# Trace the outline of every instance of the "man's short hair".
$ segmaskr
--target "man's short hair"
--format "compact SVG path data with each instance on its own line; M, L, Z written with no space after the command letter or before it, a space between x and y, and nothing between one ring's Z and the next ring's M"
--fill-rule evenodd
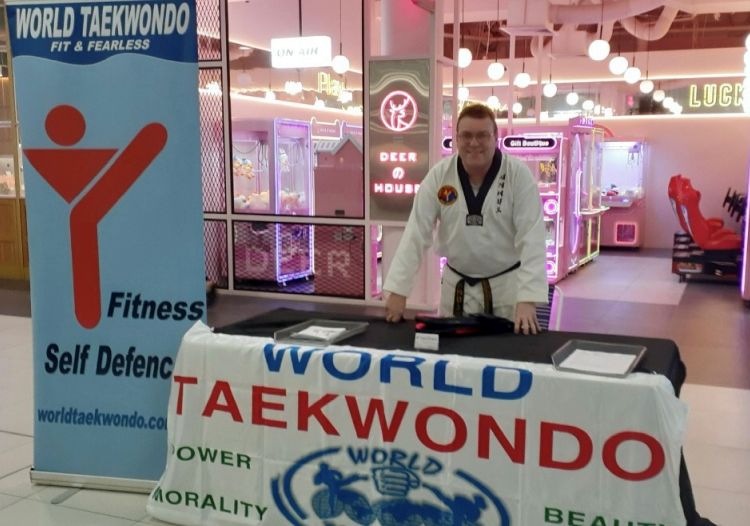
M496 138L498 135L498 130L494 112L491 108L484 104L478 103L469 103L464 106L458 116L456 126L456 130L458 130L460 121L465 117L468 117L476 119L489 119L492 123L494 133Z

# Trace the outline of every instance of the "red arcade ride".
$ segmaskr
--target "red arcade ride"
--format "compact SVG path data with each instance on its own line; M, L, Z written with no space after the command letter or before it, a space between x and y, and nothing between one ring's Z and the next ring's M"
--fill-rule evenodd
M669 179L668 194L674 211L685 234L676 234L673 255L673 272L679 275L681 282L694 276L708 277L725 281L737 281L739 277L739 265L741 261L740 247L742 243L741 236L724 226L724 221L718 218L704 218L699 206L701 194L693 188L689 178L678 174Z

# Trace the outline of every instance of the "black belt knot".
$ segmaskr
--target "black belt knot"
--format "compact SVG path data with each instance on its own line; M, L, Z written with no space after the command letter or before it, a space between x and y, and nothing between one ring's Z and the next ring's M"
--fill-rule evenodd
M521 266L520 260L510 267L500 272L490 276L481 278L467 276L447 264L448 268L461 277L456 286L454 295L453 316L458 317L463 316L463 310L465 291L465 284L468 283L471 287L481 282L484 302L484 313L492 315L494 311L491 287L489 281L490 280L515 270Z

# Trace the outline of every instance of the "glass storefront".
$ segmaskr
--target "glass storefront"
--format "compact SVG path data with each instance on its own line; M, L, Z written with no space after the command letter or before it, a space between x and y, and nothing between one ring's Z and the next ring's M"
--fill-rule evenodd
M363 68L363 2L341 2L340 6L326 0L259 0L251 2L231 2L226 5L227 40L214 42L209 20L199 27L199 40L204 39L200 85L201 101L203 182L207 278L219 286L237 290L324 295L364 299L364 198ZM227 61L217 61L217 69L211 74L216 49L226 52ZM224 151L228 149L228 166L224 168ZM203 12L212 12L204 0Z
M13 279L28 279L28 254L26 238L26 220L25 191L22 171L19 161L19 144L13 85L11 75L9 42L5 9L1 9L0 18L0 278Z

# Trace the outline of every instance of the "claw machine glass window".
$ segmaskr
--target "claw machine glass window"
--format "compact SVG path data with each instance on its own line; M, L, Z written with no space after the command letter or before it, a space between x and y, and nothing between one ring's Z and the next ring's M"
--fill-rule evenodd
M600 216L606 209L601 206L601 149L600 144L603 137L603 131L589 123L582 124L575 119L571 123L572 133L580 139L580 165L581 169L579 202L577 206L580 214L582 237L579 242L578 264L582 265L597 256L599 252Z
M240 214L269 214L274 213L272 207L270 158L269 151L271 134L267 124L251 121L234 121L232 129L232 168L233 200L234 212Z
M601 246L618 246L637 247L641 245L645 207L644 190L645 156L646 144L642 141L609 139L601 142L602 158L602 205L610 209L603 214L602 221Z
M583 218L581 214L582 191L584 170L583 163L582 143L580 134L572 134L570 148L570 164L571 176L567 202L568 233L566 242L567 246L567 257L568 271L572 271L579 266L583 240L585 239Z
M283 215L313 215L312 179L311 128L308 122L280 119L274 119L275 155L276 213Z

